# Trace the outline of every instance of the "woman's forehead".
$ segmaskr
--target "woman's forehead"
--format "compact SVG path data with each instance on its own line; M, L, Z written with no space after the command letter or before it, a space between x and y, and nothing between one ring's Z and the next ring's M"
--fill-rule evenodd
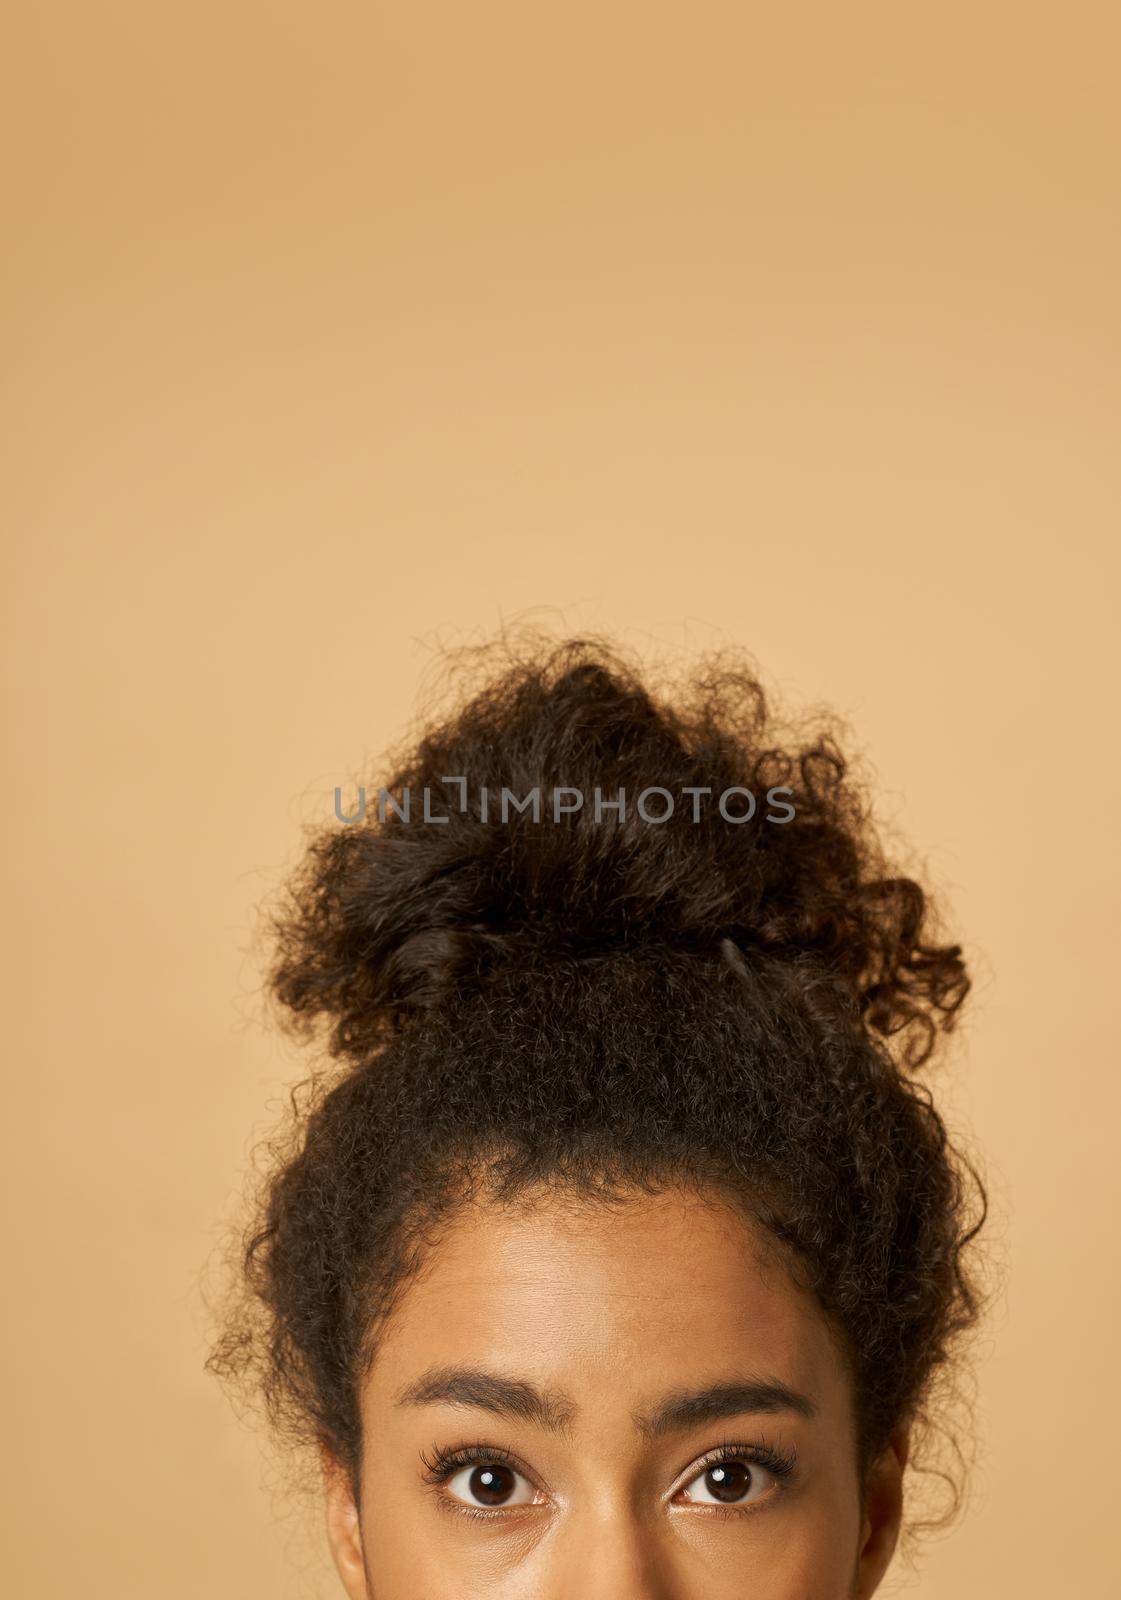
M749 1218L720 1200L682 1191L669 1191L614 1207L537 1197L493 1209L475 1202L461 1211L433 1247L415 1281L406 1288L383 1335L371 1379L384 1398L427 1372L458 1367L537 1376L546 1389L593 1393L611 1385L658 1394L693 1380L771 1379L798 1394L829 1396L843 1385L842 1367L824 1318L811 1296L794 1283Z

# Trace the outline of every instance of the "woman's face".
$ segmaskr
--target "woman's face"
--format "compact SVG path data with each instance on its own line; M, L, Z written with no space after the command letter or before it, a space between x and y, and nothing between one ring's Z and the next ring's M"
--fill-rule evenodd
M859 1494L850 1385L841 1359L817 1306L763 1250L753 1226L722 1203L675 1190L616 1209L542 1194L500 1210L476 1202L459 1213L397 1305L360 1398L364 1444L358 1505L343 1474L328 1469L328 1525L335 1558L351 1600L780 1600L866 1600L891 1557L899 1521L902 1444L877 1463L865 1501Z

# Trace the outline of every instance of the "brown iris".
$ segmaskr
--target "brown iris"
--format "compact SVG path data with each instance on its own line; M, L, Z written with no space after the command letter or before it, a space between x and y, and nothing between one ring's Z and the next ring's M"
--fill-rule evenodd
M749 1464L739 1461L730 1461L717 1464L709 1468L705 1475L706 1488L718 1500L729 1503L739 1500L749 1491L752 1481L752 1473Z
M469 1479L469 1488L472 1495L484 1505L500 1505L509 1495L515 1486L515 1475L511 1469L500 1464L490 1463L474 1467Z

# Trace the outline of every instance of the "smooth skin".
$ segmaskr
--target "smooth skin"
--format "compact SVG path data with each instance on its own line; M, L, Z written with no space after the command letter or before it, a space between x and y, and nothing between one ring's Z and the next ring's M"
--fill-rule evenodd
M329 1456L324 1458L328 1534L349 1600L851 1600L869 1600L891 1560L900 1524L906 1439L902 1432L875 1466L864 1498L858 1484L851 1385L840 1351L819 1308L780 1265L752 1224L721 1200L676 1189L633 1198L621 1209L541 1191L500 1209L475 1200L456 1214L399 1300L384 1331L360 1398L364 1443L358 1492Z

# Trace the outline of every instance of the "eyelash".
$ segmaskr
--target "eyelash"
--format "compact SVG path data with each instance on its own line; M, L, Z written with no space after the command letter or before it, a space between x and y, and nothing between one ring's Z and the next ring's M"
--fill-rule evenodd
M420 1458L425 1468L424 1480L435 1488L443 1484L465 1467L493 1463L507 1466L533 1481L524 1464L508 1450L480 1442L447 1449L435 1444L430 1455L422 1451ZM694 1464L689 1483L712 1467L727 1461L738 1460L762 1467L781 1485L791 1478L796 1468L797 1454L795 1447L783 1450L763 1440L750 1445L729 1440L716 1447ZM510 1514L502 1508L473 1507L441 1497L440 1506L467 1516L487 1520ZM706 1513L724 1517L748 1515L755 1507L717 1506L705 1506Z

